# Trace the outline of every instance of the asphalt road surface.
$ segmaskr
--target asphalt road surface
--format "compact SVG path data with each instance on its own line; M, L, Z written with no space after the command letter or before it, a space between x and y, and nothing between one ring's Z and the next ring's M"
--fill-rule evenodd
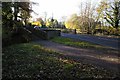
M61 53L65 56L67 56L71 58L76 61L85 63L94 65L100 68L106 68L104 69L109 70L116 73L119 73L119 69L120 65L118 52L114 52L110 51L112 52L107 52L106 50L106 52L94 50L88 49L77 48L75 47L67 46L63 44L56 43L48 40L37 40L39 41L35 41L32 43L36 43L41 45L44 46L44 47L59 53Z
M72 38L76 39L90 42L94 43L105 46L110 47L115 49L119 49L120 47L120 38L115 38L107 37L103 37L88 35L84 35L80 34L82 35L78 34L73 34L65 33L61 33L61 36L64 37Z

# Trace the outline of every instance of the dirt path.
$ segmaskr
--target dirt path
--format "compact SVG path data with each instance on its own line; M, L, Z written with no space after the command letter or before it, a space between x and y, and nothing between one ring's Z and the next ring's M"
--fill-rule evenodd
M68 56L75 60L85 63L92 64L92 65L96 65L97 67L101 67L115 72L119 72L118 68L120 67L120 63L119 61L120 57L117 56L119 55L114 55L106 53L103 54L102 52L93 50L85 49L78 48L62 45L64 44L60 44L53 42L45 40L37 40L39 41L35 41L35 43L43 45L45 47L60 53L62 53L66 56Z

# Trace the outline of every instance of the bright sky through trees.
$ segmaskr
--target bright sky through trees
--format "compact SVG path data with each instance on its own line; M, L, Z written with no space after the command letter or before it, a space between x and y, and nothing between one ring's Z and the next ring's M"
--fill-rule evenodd
M52 17L53 14L53 17L59 20L61 20L63 16L67 16L67 17L71 15L72 14L77 13L78 15L79 11L79 6L81 2L87 2L85 1L89 2L90 1L94 3L92 4L96 4L99 3L100 0L31 0L31 1L39 3L39 5L37 6L34 5L33 8L34 11L40 15L38 15L32 14L33 18L41 17L44 18L45 16L45 11L47 14L46 13L47 17L48 18Z

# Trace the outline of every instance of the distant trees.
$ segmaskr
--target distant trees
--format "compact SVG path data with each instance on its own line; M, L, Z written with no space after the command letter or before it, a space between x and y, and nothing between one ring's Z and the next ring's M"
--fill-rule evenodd
M56 28L58 27L58 23L57 19L54 19L53 23L53 27Z
M65 22L66 28L73 29L79 29L81 24L80 25L81 19L77 14L74 14Z
M52 27L53 25L53 24L50 18L46 20L46 26L48 27Z
M79 16L77 14L72 15L71 18L65 22L66 28L69 28L69 29L80 29L80 32L84 33L85 31L86 33L90 33L90 31L92 32L92 27L93 27L93 25L95 22L93 18L88 18L88 17L83 16L81 17L81 16ZM89 22L89 20L91 21ZM89 26L89 29L88 29ZM88 23L89 22L89 23ZM90 24L89 24L90 23ZM91 23L92 23L92 24ZM89 32L88 32L89 31Z
M53 28L57 28L58 27L58 23L57 19L49 18L48 20L47 18L46 25L48 27Z
M65 23L66 27L70 29L80 29L80 32L84 33L85 32L89 34L90 32L92 35L95 31L95 29L106 29L102 31L106 31L105 30L109 32L111 31L109 31L109 27L111 29L113 29L108 26L110 26L116 29L116 30L119 30L120 22L120 1L118 0L111 0L113 1L106 0L102 0L99 5L96 5L98 6L92 4L91 2L81 3L79 7L79 11L80 11L79 15L75 14L72 15ZM115 32L119 33L117 31Z
M88 33L92 33L95 28L95 24L94 15L95 8L94 10L95 7L90 4L92 3L85 3L84 5L82 2L79 8L80 10L80 14L79 15L75 14L72 15L70 19L66 21L66 26L67 28L76 29L81 29L79 30L83 33L84 32Z
M42 18L37 18L37 21L41 22L40 23L39 27L40 26L41 26L45 25L44 20L43 22Z

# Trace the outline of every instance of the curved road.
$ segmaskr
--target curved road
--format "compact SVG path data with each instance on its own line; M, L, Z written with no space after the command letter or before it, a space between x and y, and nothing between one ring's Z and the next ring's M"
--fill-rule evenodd
M37 40L39 41L35 41L32 43L36 43L41 45L44 46L44 47L59 53L62 53L63 55L68 57L76 61L85 63L94 65L98 67L99 68L103 68L107 70L109 70L116 73L119 73L120 61L119 63L119 58L118 54L117 56L118 52L104 52L95 50L85 49L73 47L64 45L65 44L61 44L46 40Z
M81 34L82 35L78 34L71 34L65 33L61 33L61 36L64 37L72 38L80 40L82 40L90 42L101 45L109 47L116 49L119 49L120 47L120 38L114 38L102 37L89 35L85 35Z

